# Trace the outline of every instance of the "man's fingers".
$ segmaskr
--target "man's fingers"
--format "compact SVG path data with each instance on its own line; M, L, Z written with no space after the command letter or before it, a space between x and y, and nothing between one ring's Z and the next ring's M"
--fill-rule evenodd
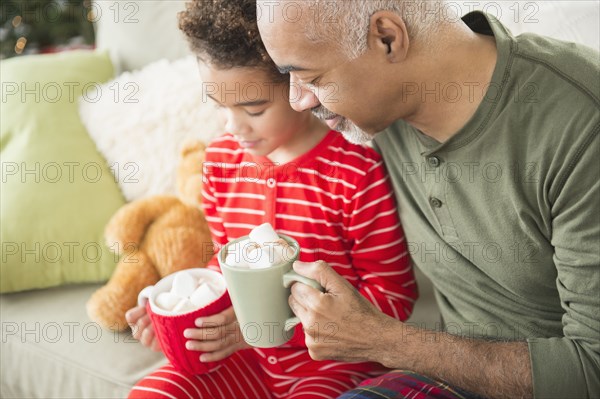
M294 314L302 320L304 320L307 315L307 310L297 298L302 296L295 293L298 289L293 287L301 285L299 284L294 284L292 287L292 293L288 299L289 306Z
M349 282L332 269L325 261L309 262L304 262L296 261L293 265L294 270L299 274L317 281L325 290L326 293L337 294L350 286Z
M291 288L291 297L296 303L289 303L293 310L295 309L291 306L300 307L299 312L304 312L308 309L313 309L321 301L324 294L318 291L311 287L301 283L294 283Z

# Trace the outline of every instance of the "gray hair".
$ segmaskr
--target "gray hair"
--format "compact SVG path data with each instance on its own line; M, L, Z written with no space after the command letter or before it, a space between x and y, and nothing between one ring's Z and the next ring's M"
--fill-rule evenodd
M444 7L445 0L312 0L311 10L319 10L319 18L310 18L305 27L305 32L310 41L321 42L339 43L340 49L350 60L358 57L368 50L367 40L370 19L373 14L383 10L392 11L400 15L405 22L410 39L432 45L432 33L437 32L442 24L456 17L453 13L453 9Z

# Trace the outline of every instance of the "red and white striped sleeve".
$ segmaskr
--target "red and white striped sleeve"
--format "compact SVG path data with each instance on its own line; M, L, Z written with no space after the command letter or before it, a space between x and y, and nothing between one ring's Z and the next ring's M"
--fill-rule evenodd
M351 251L352 263L360 279L358 289L362 294L384 313L399 320L406 320L411 314L418 292L405 238L398 215L395 198L383 162L380 160L367 171L351 200L348 210L349 215L347 230L349 239L354 242Z
M219 162L212 156L208 146L206 157L203 164L202 179L203 183L202 194L202 208L204 212L212 238L215 254L208 263L206 267L220 272L220 269L217 258L218 251L227 243L227 238L222 217L217 211L217 200L212 182L214 177L214 170L219 167Z

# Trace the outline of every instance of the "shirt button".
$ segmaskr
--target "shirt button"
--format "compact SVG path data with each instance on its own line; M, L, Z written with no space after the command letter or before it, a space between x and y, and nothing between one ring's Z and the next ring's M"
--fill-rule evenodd
M440 208L442 205L442 201L437 198L433 197L431 197L429 201L430 201L431 206L435 208Z
M277 363L277 358L274 356L269 356L267 359L268 363L269 363L273 365Z
M440 158L436 156L432 156L427 159L430 166L436 168L440 166L441 162Z
M267 186L270 188L274 188L276 184L276 182L274 178L269 178L267 181Z

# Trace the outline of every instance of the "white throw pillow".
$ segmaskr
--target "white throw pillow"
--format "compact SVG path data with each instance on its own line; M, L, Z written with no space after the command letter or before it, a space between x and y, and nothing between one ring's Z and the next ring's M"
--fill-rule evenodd
M96 146L108 162L125 197L129 201L157 194L175 194L176 168L180 157L179 152L183 143L191 139L199 139L206 143L223 132L223 123L212 100L202 97L202 84L195 58L191 56L172 62L165 60L155 62L138 71L125 73L105 84L90 87L79 100L79 110L81 118Z
M152 62L162 59L177 60L191 54L188 44L178 26L178 12L185 10L186 0L129 0L125 1L105 0L94 0L92 4L96 29L96 48L108 50L118 73L140 69Z

